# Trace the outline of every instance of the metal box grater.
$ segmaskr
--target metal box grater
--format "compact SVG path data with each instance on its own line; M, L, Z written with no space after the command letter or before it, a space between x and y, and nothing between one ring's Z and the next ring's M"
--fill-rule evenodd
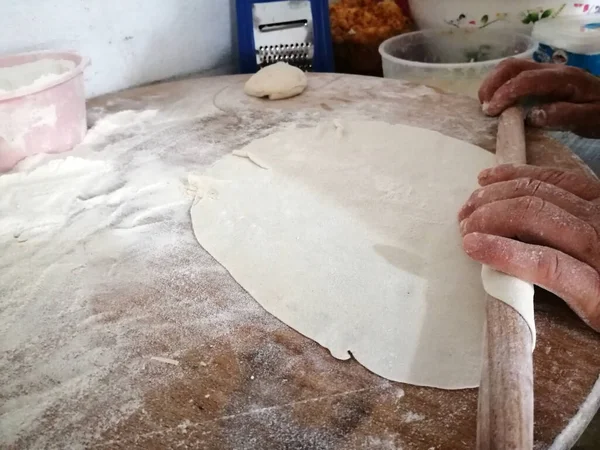
M281 61L289 63L305 71L333 72L333 61L328 9L328 0L237 0L237 16L240 68L243 73L252 73L268 65Z

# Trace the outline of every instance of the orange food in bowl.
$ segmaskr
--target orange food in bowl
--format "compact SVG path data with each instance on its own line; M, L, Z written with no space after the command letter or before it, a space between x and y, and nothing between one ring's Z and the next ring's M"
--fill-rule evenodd
M340 0L330 5L330 11L331 30L335 56L336 70L340 72L354 73L368 75L381 75L381 60L378 51L379 44L387 39L412 29L412 22L394 0Z
M330 17L333 42L345 42L349 41L363 43L371 43L377 40L383 40L408 30L410 26L410 21L394 0L341 0L330 5Z

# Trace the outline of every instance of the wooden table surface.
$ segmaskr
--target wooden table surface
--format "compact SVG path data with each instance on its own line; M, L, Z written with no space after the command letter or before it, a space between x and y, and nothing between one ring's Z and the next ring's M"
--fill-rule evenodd
M447 391L389 382L371 373L354 361L337 361L324 349L270 316L194 241L189 220L178 231L182 243L175 252L164 251L128 288L118 287L89 299L90 308L99 314L112 314L111 325L139 330L135 355L141 358L151 354L176 355L180 366L154 365L131 381L143 391L141 402L118 420L106 422L107 416L122 405L111 403L86 411L76 427L85 428L101 422L106 425L93 437L82 438L81 443L88 447L135 449L190 448L217 449L474 449L476 425L477 390ZM309 89L301 96L287 101L271 102L246 97L242 91L244 77L199 78L147 86L101 97L89 102L90 123L122 110L158 110L155 133L150 133L133 151L152 149L172 166L198 172L222 155L288 125L306 126L334 118L363 117L433 129L494 151L496 121L483 116L476 101L386 79L321 74L311 75ZM600 336L584 325L560 300L540 292L536 299L537 345L534 355L535 385L535 448L549 448L560 433L567 429L557 448L566 448L585 426L598 405L598 389L592 391L600 373ZM530 130L527 137L529 163L585 170L576 157L542 133ZM152 311L152 305L192 301L218 319L219 333L211 332L200 318L172 317L168 308L144 317L144 328L138 328L139 311ZM55 433L58 441L74 429L59 429L63 412L49 415L44 425L21 437L19 449L34 444L39 433ZM130 139L140 130L133 129L113 135L111 142ZM106 384L109 393L125 389L109 373ZM586 400L588 411L572 421ZM136 257L122 263L135 267ZM155 245L149 232L148 247Z

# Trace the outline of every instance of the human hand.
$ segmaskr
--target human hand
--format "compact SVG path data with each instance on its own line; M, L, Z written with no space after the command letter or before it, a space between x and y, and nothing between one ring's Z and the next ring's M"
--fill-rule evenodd
M499 271L540 286L562 298L578 315L596 331L600 331L600 181L578 174L555 169L523 165L503 165L480 172L479 183L482 187L474 192L459 213L460 226L464 249L470 257Z
M557 130L571 131L585 137L600 138L600 78L578 68L554 64L542 64L520 59L509 59L502 62L484 81L479 90L479 97L485 113L491 116L497 116L507 108L514 105L525 97L536 97L544 103L531 109L528 115L528 123L532 126Z

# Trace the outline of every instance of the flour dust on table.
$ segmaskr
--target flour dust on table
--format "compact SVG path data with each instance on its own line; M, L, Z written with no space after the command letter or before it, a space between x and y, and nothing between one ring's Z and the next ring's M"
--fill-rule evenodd
M191 212L194 231L199 243L230 271L231 275L268 311L293 328L329 349L335 358L346 359L352 357L372 371L388 379L420 385L452 389L475 387L479 383L485 294L481 280L481 267L467 258L462 251L456 216L460 206L472 191L479 171L493 164L493 155L477 147L429 130L374 121L335 122L330 124L281 132L253 141L241 151L269 166L267 171L246 159L231 155L225 156L204 173L190 180L198 191Z
M253 321L239 296L235 297L236 311L230 314L222 305L206 304L199 295L190 300L179 294L181 279L199 280L200 289L211 277L230 278L214 268L210 257L197 254L197 244L191 233L188 213L192 199L185 191L186 172L191 167L202 167L202 157L184 167L165 161L162 154L168 143L177 142L178 155L197 155L210 147L181 135L181 124L173 114L146 109L141 111L127 110L108 115L106 111L90 111L99 116L81 144L68 154L36 155L22 161L11 173L0 174L0 364L0 448L87 448L111 427L123 421L142 407L146 391L157 392L177 374L169 362L180 359L187 351L198 351L198 342L208 342L223 334L226 326ZM181 333L171 343L153 347L157 335L173 337L172 332ZM180 261L193 252L197 257L192 266Z

